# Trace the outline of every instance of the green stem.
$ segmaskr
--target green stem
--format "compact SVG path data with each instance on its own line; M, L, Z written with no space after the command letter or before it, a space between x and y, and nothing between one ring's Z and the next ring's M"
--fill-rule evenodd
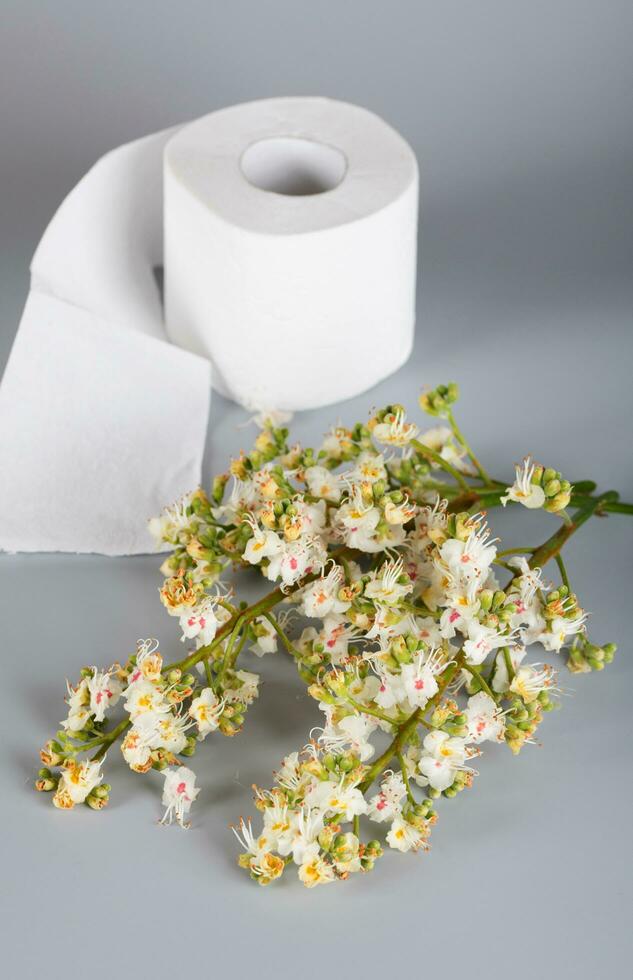
M369 769L365 777L358 787L364 793L372 784L376 778L386 767L394 756L398 754L404 746L425 714L438 703L446 688L453 678L458 669L463 665L461 656L456 662L447 665L442 675L442 681L438 691L425 707L416 709L399 727L396 736L387 748L373 765Z
M164 674L174 669L179 669L184 672L211 655L218 646L229 636L233 629L237 619L247 615L249 619L262 615L281 601L288 595L312 581L315 575L307 576L285 593L278 587L250 606L235 613L218 631L213 641L209 644L200 648L182 660L168 665L162 669Z
M573 514L570 524L564 524L532 554L529 564L531 568L542 567L551 559L555 557L573 534L595 513L605 505L617 497L616 491L609 491L596 498L588 498L578 510Z
M497 558L501 558L505 556L520 554L532 553L535 549L531 547L519 548L521 547L515 547L513 548L509 548L499 552L497 552Z
M608 513L633 515L633 504L613 500L609 502L598 511L598 513Z
M403 753L400 749L397 754L398 760L399 762L408 799L411 804L415 806L417 802L411 789L410 782Z
M348 696L344 696L345 701L352 707L360 713L366 714L388 723L395 727L398 723L392 718L377 709L371 708L357 701L353 698Z
M462 474L439 454L422 443L419 440L413 439L411 445L419 455L421 455L434 462L452 476L465 492L469 491L470 487L465 478Z
M496 703L497 697L484 678L480 670L479 670L474 666L470 665L465 661L462 666L474 678L479 682L482 688Z
M439 619L442 614L442 610L431 610L424 606L420 606L415 603L411 603L404 601L399 606L404 610L412 613L415 615L423 617L430 617Z
M475 506L481 506L484 510L500 505L500 498L505 495L505 489L495 488L489 489L469 487L467 491L449 501L448 512L455 513L468 510ZM617 499L618 495L614 490L596 497L572 494L571 506L583 508L590 503L595 503L595 514L600 515L612 513L617 514L633 515L633 504L621 502ZM515 503L510 501L511 506Z
M264 613L264 617L270 624L280 637L288 653L295 658L300 658L301 654L294 646L283 629L279 625L276 619L269 613Z
M238 635L243 626L247 626L251 619L243 612L236 620L232 631L229 638L222 664L218 673L218 681L222 681L226 674L227 670L231 669L235 661L235 657L233 657L233 648Z
M571 590L569 579L565 564L561 554L559 553L554 556L560 572L563 583L571 592Z
M493 486L493 481L473 451L460 429L455 420L453 413L449 409L448 420L454 435L457 440L466 451L484 484L489 487Z
M125 718L105 737L102 745L94 755L91 761L98 761L104 757L110 745L119 738L119 737L131 724L130 718Z

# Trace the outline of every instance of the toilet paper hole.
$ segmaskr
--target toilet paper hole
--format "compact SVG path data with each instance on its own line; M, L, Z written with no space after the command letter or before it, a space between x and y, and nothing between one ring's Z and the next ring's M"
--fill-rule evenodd
M345 155L337 148L311 140L292 137L275 137L261 140L248 147L241 157L241 169L248 182L262 190L283 195L296 196L316 195L334 189L343 179L347 166Z

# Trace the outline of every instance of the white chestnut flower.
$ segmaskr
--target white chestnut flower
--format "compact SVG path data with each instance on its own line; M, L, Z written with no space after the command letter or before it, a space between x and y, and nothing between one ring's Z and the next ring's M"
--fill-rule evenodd
M305 469L304 473L304 477L309 493L314 497L320 498L337 504L340 499L342 491L340 477L324 466L316 465Z
M467 706L464 712L467 721L468 741L476 744L486 740L497 741L503 741L505 726L503 713L494 700L485 692L481 691L469 698Z
M417 435L419 430L416 424L406 422L406 412L400 408L396 412L387 414L382 421L373 427L372 434L377 441L387 445L398 447L404 447Z
M529 455L521 463L515 466L515 480L512 486L507 488L505 495L500 498L504 507L509 500L519 503L529 509L537 509L543 507L546 499L545 492L541 486L531 482L536 468Z
M452 737L442 731L433 731L426 736L423 743L423 753L418 764L419 771L436 791L444 791L452 785L458 772L468 768L463 764L468 756L466 740L462 738Z
M100 722L104 720L106 711L118 702L123 687L113 671L103 672L98 671L97 667L92 667L93 673L87 681L88 689L90 696L90 710L94 715L95 721Z
M185 820L185 816L189 813L192 804L199 794L199 788L195 788L195 772L185 767L165 769L164 775L165 779L162 798L162 804L167 808L161 822L162 824L171 823L175 819L180 826L186 829L189 825Z
M225 702L216 695L212 688L208 687L202 690L201 694L192 700L189 710L189 715L197 724L200 740L204 739L209 733L217 729Z

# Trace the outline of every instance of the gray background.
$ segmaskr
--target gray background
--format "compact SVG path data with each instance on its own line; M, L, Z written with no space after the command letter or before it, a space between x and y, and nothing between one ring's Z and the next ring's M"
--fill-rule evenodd
M360 103L383 115L410 140L422 165L422 206L418 336L413 358L398 375L351 403L296 419L296 435L315 441L333 419L352 422L389 398L413 402L420 386L454 378L463 386L461 418L491 469L504 475L527 450L576 478L592 476L631 499L632 209L633 8L627 0L498 2L244 2L11 2L3 1L0 49L2 255L0 301L0 365L7 356L27 289L29 257L58 202L99 155L125 141L233 102L280 94L326 94ZM228 823L251 810L249 784L264 783L285 752L302 744L317 713L282 656L261 664L266 684L240 739L210 738L193 762L203 788L189 833L158 828L160 777L135 777L112 752L113 799L106 812L62 814L30 789L38 748L63 715L62 682L84 663L108 663L132 650L136 636L159 635L166 654L178 653L177 633L157 602L158 559L1 555L3 702L2 961L8 975L172 976L189 974L327 977L445 971L444 976L586 977L625 969L630 954L631 866L630 519L616 517L586 526L568 549L573 583L591 615L591 636L621 643L615 664L601 675L561 678L569 696L541 728L544 746L529 748L516 760L496 746L487 752L473 790L442 806L430 856L388 855L371 875L310 893L290 875L271 890L257 889L236 866ZM208 443L208 473L247 442L241 410L215 397ZM494 514L494 526L513 544L542 539L554 525L544 514Z

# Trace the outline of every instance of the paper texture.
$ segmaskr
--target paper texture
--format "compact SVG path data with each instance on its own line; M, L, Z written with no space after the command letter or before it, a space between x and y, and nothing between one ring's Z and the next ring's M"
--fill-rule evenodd
M109 555L144 553L154 548L147 530L147 520L188 489L197 486L207 421L209 382L207 361L139 333L113 330L110 322L62 301L31 292L0 394L0 457L3 463L0 485L0 525L4 550L97 552Z
M360 107L322 98L280 98L245 104L216 112L182 128L168 141L165 152L165 307L167 332L174 342L213 360L215 387L249 409L274 408L296 410L324 406L358 394L399 368L410 354L414 331L418 188L416 158L407 143L380 118ZM262 149L254 170L268 189L252 185L244 176L245 154ZM286 193L270 191L277 183ZM320 180L327 190L316 194Z
M95 552L111 555L144 553L154 549L146 519L199 483L210 397L210 363L169 344L164 333L161 301L153 269L162 263L162 153L169 131L120 147L99 160L66 198L46 230L33 259L31 290L0 389L0 549L10 551L56 551Z

